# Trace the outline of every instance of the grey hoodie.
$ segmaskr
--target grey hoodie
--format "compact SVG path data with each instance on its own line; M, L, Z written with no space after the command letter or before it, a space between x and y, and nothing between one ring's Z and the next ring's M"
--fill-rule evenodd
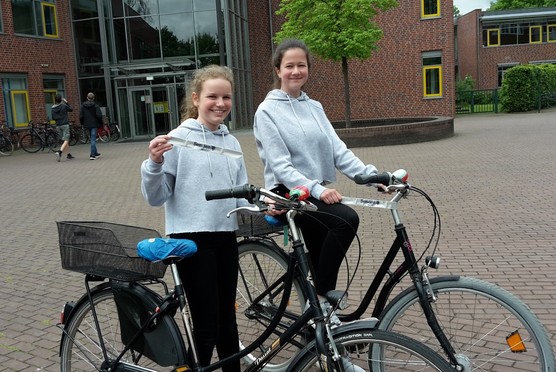
M351 179L358 174L377 174L377 168L372 165L366 165L349 150L343 141L339 138L327 117L320 102L310 99L303 91L299 98L293 98L278 88L269 92L264 100L259 106L255 114L254 125L254 133L259 154L264 166L265 188L271 188L279 184L283 184L290 189L296 186L304 185L309 189L312 196L319 199L321 194L325 189L324 185L336 181L336 169Z
M243 199L229 199L205 201L205 191L230 188L248 183L247 174L243 159L234 159L224 155L179 146L175 146L164 154L164 163L158 164L149 159L143 162L141 168L141 187L144 198L151 206L165 206L165 234L193 232L233 231L238 229L236 216L227 218L226 213L239 206L249 204ZM188 119L168 134L171 136L235 150L241 151L240 143L231 135L225 125L221 124L219 129L213 132L194 119Z

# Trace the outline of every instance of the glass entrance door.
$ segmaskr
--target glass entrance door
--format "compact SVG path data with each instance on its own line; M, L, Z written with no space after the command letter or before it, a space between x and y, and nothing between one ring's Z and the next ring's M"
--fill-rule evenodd
M173 86L166 87L152 87L153 106L154 118L156 134L166 134L177 125L171 122L174 120L175 110L175 95Z
M156 135L154 118L153 113L153 96L150 88L130 88L128 97L130 101L129 104L130 109L131 135L133 137L141 137L145 136L150 138Z

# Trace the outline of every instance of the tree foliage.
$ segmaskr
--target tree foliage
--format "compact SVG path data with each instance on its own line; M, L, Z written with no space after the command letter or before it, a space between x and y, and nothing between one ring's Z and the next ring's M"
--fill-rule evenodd
M498 10L521 9L526 8L549 7L556 7L556 0L497 0L495 1L491 1L489 10Z
M398 6L397 0L282 0L277 14L284 16L286 20L281 29L275 36L275 41L279 42L288 38L295 38L303 40L314 54L325 60L341 61L344 84L344 95L346 103L346 125L349 126L351 113L349 100L348 59L367 59L371 57L371 52L377 48L375 44L382 38L383 32L373 20L379 11L384 11Z

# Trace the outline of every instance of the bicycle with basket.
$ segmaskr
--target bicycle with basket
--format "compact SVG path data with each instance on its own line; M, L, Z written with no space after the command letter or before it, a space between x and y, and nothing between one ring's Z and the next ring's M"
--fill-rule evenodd
M274 313L274 318L259 337L237 354L203 367L199 367L185 295L176 266L177 262L190 254L192 250L166 252L148 260L138 256L137 242L161 237L155 230L104 222L82 222L62 221L58 223L62 268L85 274L86 293L77 301L65 303L59 326L62 330L60 353L62 371L88 370L93 371L214 371L232 360L245 359L247 355L261 346L263 341L276 334L276 328L287 311L290 289L295 277L310 277L303 245L296 237L296 247L281 289L281 300ZM376 330L372 321L359 321L333 328L329 322L329 314L323 313L310 280L298 282L299 288L309 300L309 304L297 320L273 342L273 348L259 358L248 363L245 371L260 371L289 342L299 342L299 335L311 333L287 367L292 371L308 371L324 369L335 371L392 371L396 370L447 371L452 369L445 360L422 344L391 332ZM243 197L258 201L261 194L271 197L281 198L265 190L253 187L244 187L235 194L226 196L230 190L218 190L206 198ZM170 266L174 288L170 291L164 279L166 267ZM297 208L312 208L307 203L290 201ZM174 318L176 313L183 323L180 327ZM294 210L289 221L293 224ZM156 253L150 250L148 256Z
M394 225L394 239L374 277L369 278L367 291L363 286L364 296L354 311L337 315L344 323L358 319L370 308L372 317L379 319L378 328L403 334L425 343L444 356L456 370L466 372L475 370L534 371L548 372L555 370L554 351L547 331L529 307L514 295L496 285L474 278L457 275L430 277L429 269L439 267L438 247L441 225L439 213L432 199L422 190L407 183L407 172L400 170L369 177L356 177L355 182L362 185L385 184L393 195L390 200L344 197L343 203L390 212ZM243 238L239 243L240 278L237 298L240 339L246 344L271 321L276 308L274 297L279 297L278 293L268 288L281 288L284 274L288 267L287 240L291 232L282 232L281 226L272 226L261 218L257 220L243 215L240 219ZM433 230L427 244L418 257L416 247L412 246L408 232L402 221L398 208L401 201L406 199L410 192L426 199L433 211ZM285 371L289 359L288 353L281 362L267 365L265 371ZM406 277L412 279L408 287L393 297L395 287ZM293 284L295 292L292 296L302 304L305 300L297 282ZM253 359L266 352L264 348L247 356ZM290 344L290 355L295 355L294 344ZM279 243L281 234L285 240L283 245ZM295 313L291 313L291 319L295 319ZM286 321L281 327L289 326Z

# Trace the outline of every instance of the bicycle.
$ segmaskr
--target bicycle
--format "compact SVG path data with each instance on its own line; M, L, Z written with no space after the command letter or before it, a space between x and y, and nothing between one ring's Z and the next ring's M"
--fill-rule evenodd
M357 176L354 181L359 184L384 184L393 195L390 201L344 197L343 203L390 211L394 222L395 238L356 310L350 313L338 315L341 321L352 321L360 318L376 296L371 316L379 319L378 329L397 332L419 340L443 355L459 371L485 370L524 371L555 371L554 351L545 328L526 304L509 292L495 285L478 279L456 275L429 278L428 268L439 268L439 258L435 255L441 228L440 215L430 196L420 189L407 183L406 172L402 170L370 177ZM248 233L240 243L240 272L250 271L249 285L238 288L238 302L248 302L238 315L241 340L249 340L254 332L267 325L276 310L272 301L263 301L250 293L260 293L269 288L280 287L283 280L282 275L287 269L287 260L283 250L276 242L277 229L273 229L272 233L265 231L254 237ZM398 204L407 197L410 191L424 197L432 208L434 217L433 231L424 251L418 259L398 210ZM407 276L411 278L413 284L390 300L393 289ZM284 371L287 360L281 364L267 365L267 371ZM433 254L425 258L423 266L419 267L419 262L434 243ZM299 291L300 302L304 300L303 293Z
M60 142L56 128L50 124L44 123L40 125L36 124L31 120L29 123L29 132L22 136L21 141L21 146L23 150L29 153L34 153L47 148L54 153Z
M76 302L67 302L62 312L59 326L63 329L60 350L61 370L124 370L135 371L160 370L160 366L172 368L173 371L213 371L232 361L242 359L273 334L288 306L290 289L295 275L309 277L308 261L301 241L297 240L286 275L281 299L273 320L257 339L238 353L205 367L199 367L185 295L176 264L181 259L188 256L191 252L172 252L159 256L152 250L146 256L156 256L153 263L138 257L134 246L137 241L160 235L154 230L102 222L63 222L57 222L63 268L85 274L86 293ZM389 371L393 370L446 371L452 370L447 362L424 345L401 335L375 329L373 321L358 321L332 328L328 321L330 314L325 314L321 308L314 288L308 279L300 287L309 300L305 310L273 344L273 348L247 366L245 371L258 371L276 355L287 342L300 335L312 333L289 366L290 371L309 371L316 367L339 371L347 370L360 362L357 357L362 356L364 366L375 371ZM279 196L260 188L247 185L237 189L206 192L207 200L230 197L244 197L252 200L261 195L281 200ZM293 217L297 211L312 209L310 204L285 199L280 202L290 207L290 221L295 231ZM163 279L167 265L171 268L174 289L170 292ZM173 317L176 312L180 313L185 340ZM161 284L163 297L147 286ZM89 282L102 281L92 289ZM331 293L329 301L340 298ZM253 208L253 212L265 209L258 206Z
M121 135L121 130L119 124L116 122L110 122L109 126L110 130L111 137L110 138L111 141L116 141L120 139Z
M12 155L14 148L14 146L9 136L5 135L5 124L1 124L3 125L0 128L0 155L8 156Z

